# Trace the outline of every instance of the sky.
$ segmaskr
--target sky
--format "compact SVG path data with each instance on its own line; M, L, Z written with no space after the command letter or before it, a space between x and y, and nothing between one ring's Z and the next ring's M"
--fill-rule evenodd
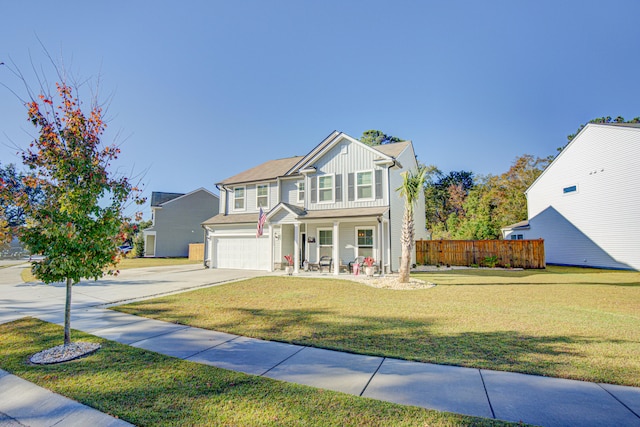
M43 80L52 85L58 79L48 57L83 85L80 99L88 106L97 86L98 99L107 107L108 128L102 142L119 144L122 151L115 170L141 181L146 197L154 191L186 193L202 187L217 193L215 183L268 160L306 154L336 129L356 138L372 128L413 142L419 161L446 171L467 170L477 175L502 174L523 153L541 157L552 155L581 124L600 116L640 117L640 24L639 0L513 0L387 1L365 0L112 1L106 2L32 0L28 3L0 0L0 81L0 164L21 163L16 149L27 146L36 133L18 96L25 96L24 84L10 71L20 70L29 86L36 91Z

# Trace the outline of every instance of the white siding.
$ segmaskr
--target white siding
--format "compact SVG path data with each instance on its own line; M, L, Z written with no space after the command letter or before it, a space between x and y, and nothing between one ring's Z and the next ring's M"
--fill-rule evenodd
M530 229L524 238L544 238L547 262L552 263L600 267L640 269L640 217L638 210L640 195L640 183L637 178L637 171L640 164L640 129L602 125L588 125L555 160L527 192ZM562 189L576 185L576 191L565 194Z

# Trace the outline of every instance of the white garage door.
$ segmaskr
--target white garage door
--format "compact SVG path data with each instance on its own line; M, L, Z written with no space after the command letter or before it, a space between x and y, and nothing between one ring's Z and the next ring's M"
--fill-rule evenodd
M243 236L239 237L224 236L216 238L216 246L215 251L216 261L214 264L219 268L242 269L269 270L269 238L265 236L259 238Z

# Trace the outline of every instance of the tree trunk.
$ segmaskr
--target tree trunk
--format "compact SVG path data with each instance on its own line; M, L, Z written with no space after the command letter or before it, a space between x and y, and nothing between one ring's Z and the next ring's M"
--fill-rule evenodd
M70 318L71 306L72 282L72 278L66 278L66 298L65 305L64 328L64 346L71 344L70 333Z
M414 234L413 214L407 209L405 209L403 220L401 238L401 260L399 272L399 279L400 283L408 283L409 281L411 258L411 251L413 246Z

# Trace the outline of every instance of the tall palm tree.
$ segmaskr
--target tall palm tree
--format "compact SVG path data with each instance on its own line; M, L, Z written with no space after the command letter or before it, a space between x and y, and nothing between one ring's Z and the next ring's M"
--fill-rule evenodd
M401 238L402 255L399 273L399 282L404 283L409 282L409 277L412 251L415 240L414 221L414 207L418 200L423 189L424 183L426 178L427 170L424 166L419 166L416 171L412 172L407 171L402 174L403 178L403 183L397 190L400 196L405 199L405 205Z

